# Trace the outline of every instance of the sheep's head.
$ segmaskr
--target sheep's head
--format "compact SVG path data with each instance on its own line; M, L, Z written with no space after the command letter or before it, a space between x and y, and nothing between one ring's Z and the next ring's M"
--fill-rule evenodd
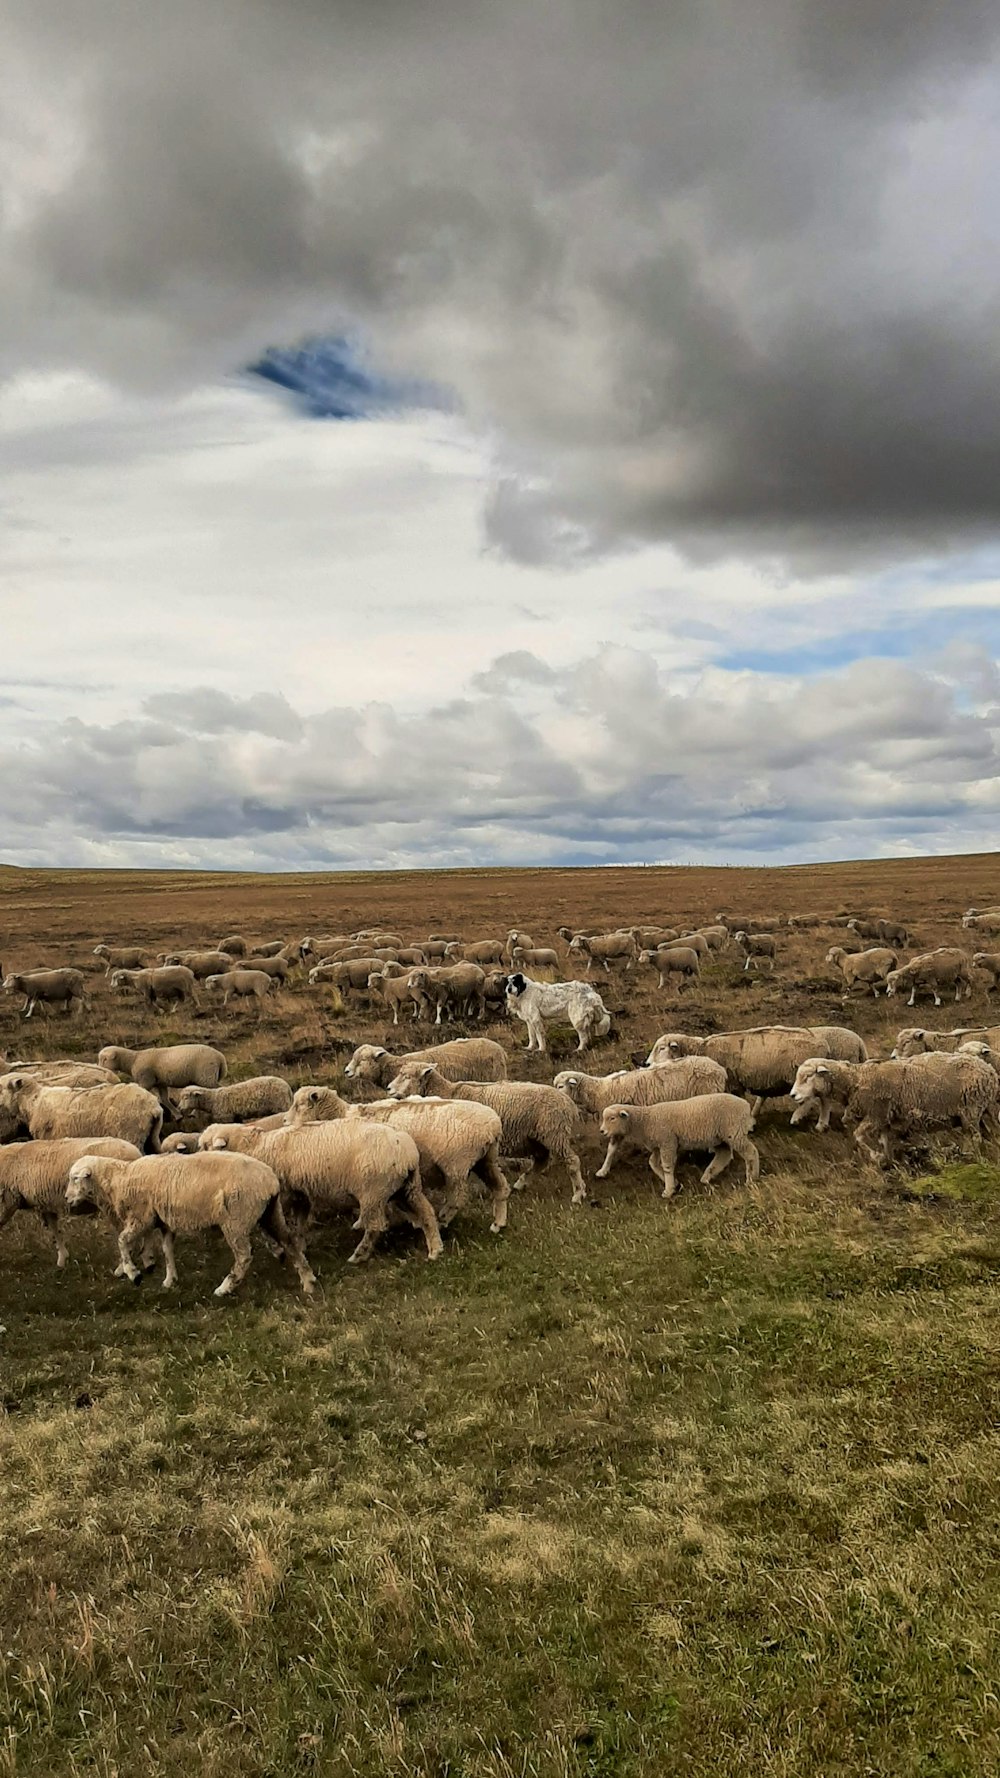
M403 1067L386 1088L388 1095L395 1099L403 1099L414 1096L427 1096L430 1078L434 1072L434 1064L411 1064Z
M94 947L93 955L105 957L109 954L109 947L105 944L101 943Z
M178 1109L181 1114L201 1108L204 1098L204 1089L197 1086L189 1086L178 1092L176 1101Z
M815 1059L809 1059L801 1064L797 1071L790 1095L797 1105L804 1105L815 1099L828 1096L832 1085L831 1071L825 1062Z
M9 993L20 991L21 977L16 974L12 973L2 978L2 990Z
M580 1074L573 1071L564 1071L555 1076L553 1084L556 1088L566 1093L574 1103L578 1103L582 1084L582 1078Z
M739 930L733 935L735 943L741 946L745 946L748 936L745 930Z
M587 948L587 940L583 934L577 934L569 941L569 951L582 952Z
M389 1053L384 1046L362 1045L357 1048L344 1070L346 1078L355 1079L374 1078L377 1062Z
M895 996L902 986L904 978L902 970L892 970L884 978L885 991L888 998Z
M190 1154L198 1151L198 1136L181 1132L176 1132L163 1140L161 1144L161 1153L167 1154L171 1153Z
M836 966L841 964L847 954L842 947L836 946L830 948L827 954L826 959L827 964L831 964Z
M206 990L210 993L218 992L223 982L224 976L220 973L210 975L205 979L204 986Z
M67 1203L72 1208L93 1201L93 1186L95 1171L92 1161L83 1158L74 1162L69 1172L66 1194Z

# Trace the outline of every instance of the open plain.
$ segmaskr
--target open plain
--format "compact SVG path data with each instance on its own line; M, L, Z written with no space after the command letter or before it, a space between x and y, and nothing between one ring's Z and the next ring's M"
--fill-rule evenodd
M498 1237L479 1198L448 1229L442 1260L429 1266L410 1230L390 1231L367 1266L349 1269L350 1219L324 1229L311 1251L321 1287L311 1302L263 1248L233 1299L213 1299L223 1251L212 1236L182 1243L177 1291L115 1280L113 1241L97 1218L72 1223L70 1265L57 1275L49 1236L20 1214L0 1234L0 1775L203 1773L208 1778L427 1774L427 1778L638 1778L643 1775L942 1778L1000 1770L1000 1530L1000 1156L943 1131L917 1160L883 1172L862 1162L847 1132L791 1128L787 1100L759 1116L760 1183L748 1190L737 1164L706 1189L691 1165L667 1205L641 1156L595 1183L602 1147L592 1134L582 1152L590 1199L574 1209L561 1170L533 1174ZM225 1051L231 1079L262 1073L338 1085L356 1043L402 1049L435 1041L428 1025L392 1027L378 1007L298 979L257 1013L230 1006L158 1016L111 992L92 952L99 941L173 950L239 932L256 941L385 926L413 942L438 930L477 940L520 928L548 946L561 925L593 930L657 923L685 930L731 911L776 924L775 971L748 974L731 948L710 959L699 984L676 995L645 969L594 976L613 1016L611 1034L581 1060L595 1074L626 1066L667 1029L699 1034L766 1023L851 1025L881 1057L901 1027L993 1024L985 977L961 1006L850 998L825 958L836 928L789 930L787 915L878 912L904 922L918 948L992 949L960 917L1000 897L1000 859L990 855L764 870L679 868L277 876L0 871L0 953L5 971L69 963L88 971L90 1002L80 1018L21 1016L17 996L0 998L0 1046L9 1058L94 1057L101 1045L206 1040ZM546 1082L576 1058L572 1032L556 1028L549 1055L527 1056L521 1023L487 1025L508 1052L510 1076Z

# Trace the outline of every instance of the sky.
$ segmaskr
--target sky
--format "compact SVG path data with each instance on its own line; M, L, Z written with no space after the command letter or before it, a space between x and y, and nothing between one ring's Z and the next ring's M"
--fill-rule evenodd
M0 859L10 863L282 869L641 862L760 863L994 849L1000 830L1000 359L1000 11L983 0L755 0L345 0L179 0L155 11L124 0L8 0L0 104Z

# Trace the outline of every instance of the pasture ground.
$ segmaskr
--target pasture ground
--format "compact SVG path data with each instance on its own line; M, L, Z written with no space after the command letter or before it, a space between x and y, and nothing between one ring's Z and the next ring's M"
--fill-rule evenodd
M883 1176L858 1164L847 1137L794 1131L774 1112L758 1125L763 1177L749 1193L737 1167L706 1191L692 1169L668 1207L642 1164L620 1169L575 1211L564 1178L539 1178L513 1200L507 1235L490 1237L485 1206L473 1202L429 1267L407 1233L386 1240L368 1267L345 1269L351 1231L330 1229L312 1249L323 1288L307 1306L263 1250L234 1300L212 1300L228 1259L213 1241L180 1245L177 1293L116 1284L109 1236L93 1221L71 1226L72 1261L58 1279L46 1236L20 1217L0 1237L0 1775L183 1774L187 1777L635 1778L674 1773L751 1778L949 1778L1000 1771L1000 1169L941 1138L917 1169ZM452 927L473 939L521 926L546 943L558 925L704 921L718 910L765 914L868 907L911 921L922 947L957 937L960 910L998 899L1000 864L990 856L766 871L632 870L319 877L0 872L0 950L5 968L85 960L100 938L169 947L237 931L265 938L385 923L409 936ZM590 1064L601 1073L645 1049L659 1032L772 1022L854 1023L878 1051L901 1025L993 1022L984 993L955 1010L844 1004L823 959L831 933L785 936L775 977L746 979L729 958L679 1003L629 975L607 985L616 1027ZM340 1011L301 985L273 1003L265 1021L207 1013L168 1027L110 996L96 974L92 1008L80 1022L20 1023L10 1001L0 1002L0 1048L29 1057L201 1035L227 1050L233 1076L273 1069L299 1081L336 1078L353 1044L394 1034L358 1001ZM525 1059L522 1027L496 1026L522 1076L548 1080L564 1058Z

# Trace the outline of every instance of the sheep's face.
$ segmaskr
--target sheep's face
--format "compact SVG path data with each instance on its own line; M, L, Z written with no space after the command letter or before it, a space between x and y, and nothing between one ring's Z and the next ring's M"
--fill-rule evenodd
M808 1060L798 1068L790 1095L797 1105L804 1106L818 1099L822 1099L829 1095L831 1088L831 1077L829 1068L822 1061Z
M581 1076L573 1072L569 1071L557 1074L553 1082L554 1086L565 1093L576 1102L580 1091L581 1083Z
M4 992L10 993L20 991L20 977L14 974L9 974L2 979L2 988Z
M896 1045L893 1049L891 1059L904 1059L925 1052L927 1048L926 1033L923 1029L912 1028L899 1033L897 1039Z
M71 1209L93 1201L93 1190L94 1170L92 1164L84 1158L74 1163L70 1169L66 1193L66 1201Z
M903 985L902 971L891 971L885 976L884 983L887 997L893 997L900 991Z
M388 1096L398 1100L427 1093L426 1083L432 1071L432 1066L404 1068L395 1076L386 1089Z
M605 1108L601 1118L601 1133L611 1139L620 1141L628 1135L631 1121L631 1115L629 1111L619 1105Z
M183 1114L200 1108L202 1101L202 1089L195 1087L188 1087L181 1090L177 1095L176 1101L179 1113Z
M218 992L224 979L221 974L214 974L208 976L205 980L204 985L206 990L210 993L214 993Z

